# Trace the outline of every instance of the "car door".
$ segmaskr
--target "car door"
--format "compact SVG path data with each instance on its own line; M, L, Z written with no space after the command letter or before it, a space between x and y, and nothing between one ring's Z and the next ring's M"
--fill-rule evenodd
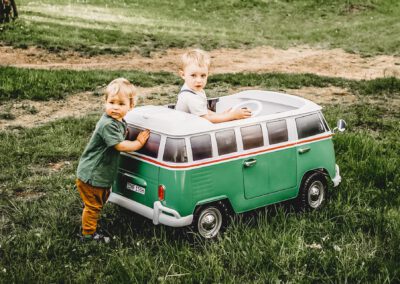
M240 130L243 146L243 150L248 152L251 155L247 155L246 158L242 159L243 179L245 198L249 199L266 194L268 191L268 168L269 166L265 154L260 154L261 149L264 145L262 129L260 124L250 125L252 126L241 127Z

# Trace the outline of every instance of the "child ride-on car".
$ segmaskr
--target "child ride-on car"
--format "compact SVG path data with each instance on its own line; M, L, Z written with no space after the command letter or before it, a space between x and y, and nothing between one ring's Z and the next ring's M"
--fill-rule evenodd
M339 167L336 163L332 139L333 133L328 126L321 112L321 107L308 100L282 93L252 90L209 100L209 105L217 112L222 112L230 108L249 107L254 115L250 118L215 124L198 116L174 110L172 106L144 106L135 108L125 118L129 126L129 139L134 140L141 129L150 129L151 133L149 139L143 148L137 152L122 155L117 179L114 183L109 201L153 220L154 224L162 224L174 227L190 226L205 238L215 238L226 225L230 214L244 212L268 205L292 199L301 210L317 210L326 202L329 179L335 187L341 182ZM340 131L344 130L345 124L342 119L338 125Z

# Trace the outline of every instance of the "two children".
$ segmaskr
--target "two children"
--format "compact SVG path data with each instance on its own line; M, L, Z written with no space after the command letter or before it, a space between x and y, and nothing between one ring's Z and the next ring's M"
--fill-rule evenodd
M82 239L87 240L101 240L105 237L96 232L99 214L110 194L110 189L117 173L120 152L126 152L137 151L143 147L149 136L149 131L145 130L139 133L136 141L125 140L127 129L126 123L123 119L127 112L134 107L135 87L127 80L123 78L114 79L107 87L105 94L105 112L98 122L93 134L80 159L77 171L76 185L84 204L82 216ZM183 54L179 74L185 82L179 94L176 109L194 114L215 123L251 117L251 111L247 109L230 110L219 114L207 109L207 100L204 90L207 81L210 63L210 57L204 51L196 49Z

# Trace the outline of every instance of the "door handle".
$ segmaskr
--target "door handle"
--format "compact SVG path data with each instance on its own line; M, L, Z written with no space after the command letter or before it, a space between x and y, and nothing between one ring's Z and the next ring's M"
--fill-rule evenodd
M257 160L255 159L248 159L250 160L246 160L244 163L245 168L246 167L250 167L255 165L257 162Z
M308 152L312 149L309 147L304 147L306 148L301 148L298 150L299 154L303 154Z

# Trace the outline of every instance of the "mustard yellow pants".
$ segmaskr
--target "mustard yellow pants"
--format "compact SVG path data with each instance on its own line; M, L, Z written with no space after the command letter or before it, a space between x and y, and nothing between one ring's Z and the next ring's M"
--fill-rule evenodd
M93 234L97 228L97 223L102 209L110 194L110 189L98 187L95 187L89 184L85 183L78 179L76 181L76 185L80 195L84 203L84 208L82 214L82 234L85 235Z

